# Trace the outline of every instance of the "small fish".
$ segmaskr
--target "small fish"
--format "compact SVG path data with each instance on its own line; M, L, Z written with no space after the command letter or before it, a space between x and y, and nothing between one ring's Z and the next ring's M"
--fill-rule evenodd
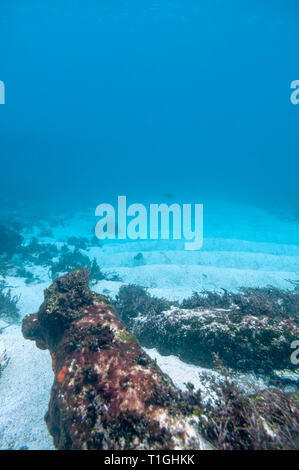
M175 197L170 193L162 193L162 197L163 197L167 199L172 199Z

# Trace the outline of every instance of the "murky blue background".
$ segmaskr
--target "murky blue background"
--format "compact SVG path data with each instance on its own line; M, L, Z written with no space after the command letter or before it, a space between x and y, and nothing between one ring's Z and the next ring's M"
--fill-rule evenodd
M135 202L155 202L162 192L171 193L175 199L197 202L213 199L247 202L286 213L299 213L298 203L299 108L290 103L290 82L299 78L299 3L295 0L112 0L40 0L0 0L0 79L6 83L6 104L0 107L0 155L1 160L0 195L3 207L39 205L74 210L80 205L107 202L119 194L126 194Z

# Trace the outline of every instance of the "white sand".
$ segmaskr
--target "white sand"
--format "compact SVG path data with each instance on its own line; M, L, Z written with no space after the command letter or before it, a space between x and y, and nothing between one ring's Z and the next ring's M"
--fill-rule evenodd
M1 340L5 347L9 362L0 379L0 449L19 449L25 445L30 449L52 449L52 440L48 433L43 418L47 409L53 377L51 366L51 359L48 351L42 351L35 347L35 343L24 339L21 333L21 325L15 325L5 329L1 336ZM23 279L7 278L7 282L12 288L13 294L20 295L19 305L22 316L37 311L43 299L43 290L48 284L41 283L36 285L26 286Z
M0 449L19 449L25 446L31 449L52 449L52 440L47 431L43 418L46 412L49 400L51 386L53 381L53 374L51 370L51 361L49 352L38 350L33 342L24 340L17 325L7 329L1 337L6 349L9 360L8 366L4 369L0 382Z
M235 291L242 286L259 287L270 285L282 288L291 288L290 280L299 280L299 251L298 240L299 226L298 222L281 221L277 217L255 208L231 205L220 211L212 207L210 213L206 208L205 223L205 236L203 248L200 252L183 252L181 242L164 241L115 243L105 242L102 248L94 247L86 252L91 258L95 257L104 270L117 272L122 277L122 282L101 281L93 289L114 297L122 284L135 283L149 288L152 294L174 300L180 300L202 289L219 290L223 288ZM52 449L52 440L48 434L43 418L47 408L53 376L49 353L38 350L33 342L25 341L21 334L20 325L5 329L1 337L10 360L0 379L0 449L11 448L18 449L25 445L32 449ZM14 294L20 295L20 307L22 316L37 310L43 299L43 291L51 282L46 268L26 267L39 277L41 282L26 286L24 279L6 278ZM211 372L195 366L185 364L174 356L163 357L155 350L147 351L158 363L164 372L168 373L177 386L184 389L184 383L191 382L207 396L207 390L200 379L200 375ZM71 236L92 238L95 223L94 210L65 221L65 226L52 228L58 245L62 244ZM243 378L263 389L264 383L258 383L254 377ZM135 261L133 257L142 252L144 258L141 264ZM28 238L39 233L39 229L33 226L33 233L26 234ZM54 243L52 238L42 240Z
M187 364L174 355L162 356L155 348L149 349L145 348L145 350L150 357L157 362L157 364L165 374L169 375L175 385L183 391L187 390L186 384L189 383L193 384L195 391L200 390L202 399L205 404L210 400L213 402L215 398L215 395L209 387L209 382L213 379L220 380L224 377L219 373L212 370L191 364ZM256 377L254 374L240 374L232 373L233 378L238 384L241 390L245 393L254 393L258 390L260 391L267 388L266 382L261 378Z

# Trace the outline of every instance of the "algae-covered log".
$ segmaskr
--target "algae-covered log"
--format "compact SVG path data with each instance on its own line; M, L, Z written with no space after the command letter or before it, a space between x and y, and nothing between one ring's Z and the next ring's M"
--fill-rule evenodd
M149 348L156 348L163 354L173 354L179 356L181 360L197 364L203 367L214 367L214 355L217 354L225 366L244 372L251 371L256 371L260 373L271 373L276 369L291 369L295 370L298 366L292 363L290 359L292 351L291 345L299 336L298 321L291 318L273 318L262 314L258 316L244 315L231 308L204 308L184 309L177 307L173 307L158 315L152 314L141 316L135 319L132 328L142 345Z
M52 357L55 376L48 411L45 418L57 449L199 449L210 448L199 432L198 417L201 413L197 403L181 393L170 380L144 352L134 337L125 327L105 297L92 293L88 286L89 270L82 269L58 279L45 292L45 299L37 314L28 315L23 321L23 333L26 339L35 340L38 347L49 350Z
M207 291L200 293L195 293L189 298L180 303L154 297L144 288L134 285L121 286L114 305L120 317L136 335L142 346L149 348L157 348L162 355L174 354L184 361L210 368L215 366L214 358L216 353L224 366L243 372L251 371L260 373L271 374L276 370L287 369L295 371L297 367L290 359L292 352L291 344L299 338L299 290L282 290L270 287L266 288L243 288L237 294L226 291L222 294Z

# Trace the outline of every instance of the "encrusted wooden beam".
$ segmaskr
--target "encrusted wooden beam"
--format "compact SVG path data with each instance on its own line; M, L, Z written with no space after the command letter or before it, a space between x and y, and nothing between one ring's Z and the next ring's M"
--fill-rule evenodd
M54 379L49 406L45 419L57 449L205 449L210 447L200 433L199 424L200 408L194 399L178 390L170 380L141 348L136 339L126 328L117 315L106 297L91 292L88 286L89 270L82 269L58 279L45 292L45 299L38 313L26 316L23 322L23 333L26 339L36 340L37 347L50 350L53 363Z

